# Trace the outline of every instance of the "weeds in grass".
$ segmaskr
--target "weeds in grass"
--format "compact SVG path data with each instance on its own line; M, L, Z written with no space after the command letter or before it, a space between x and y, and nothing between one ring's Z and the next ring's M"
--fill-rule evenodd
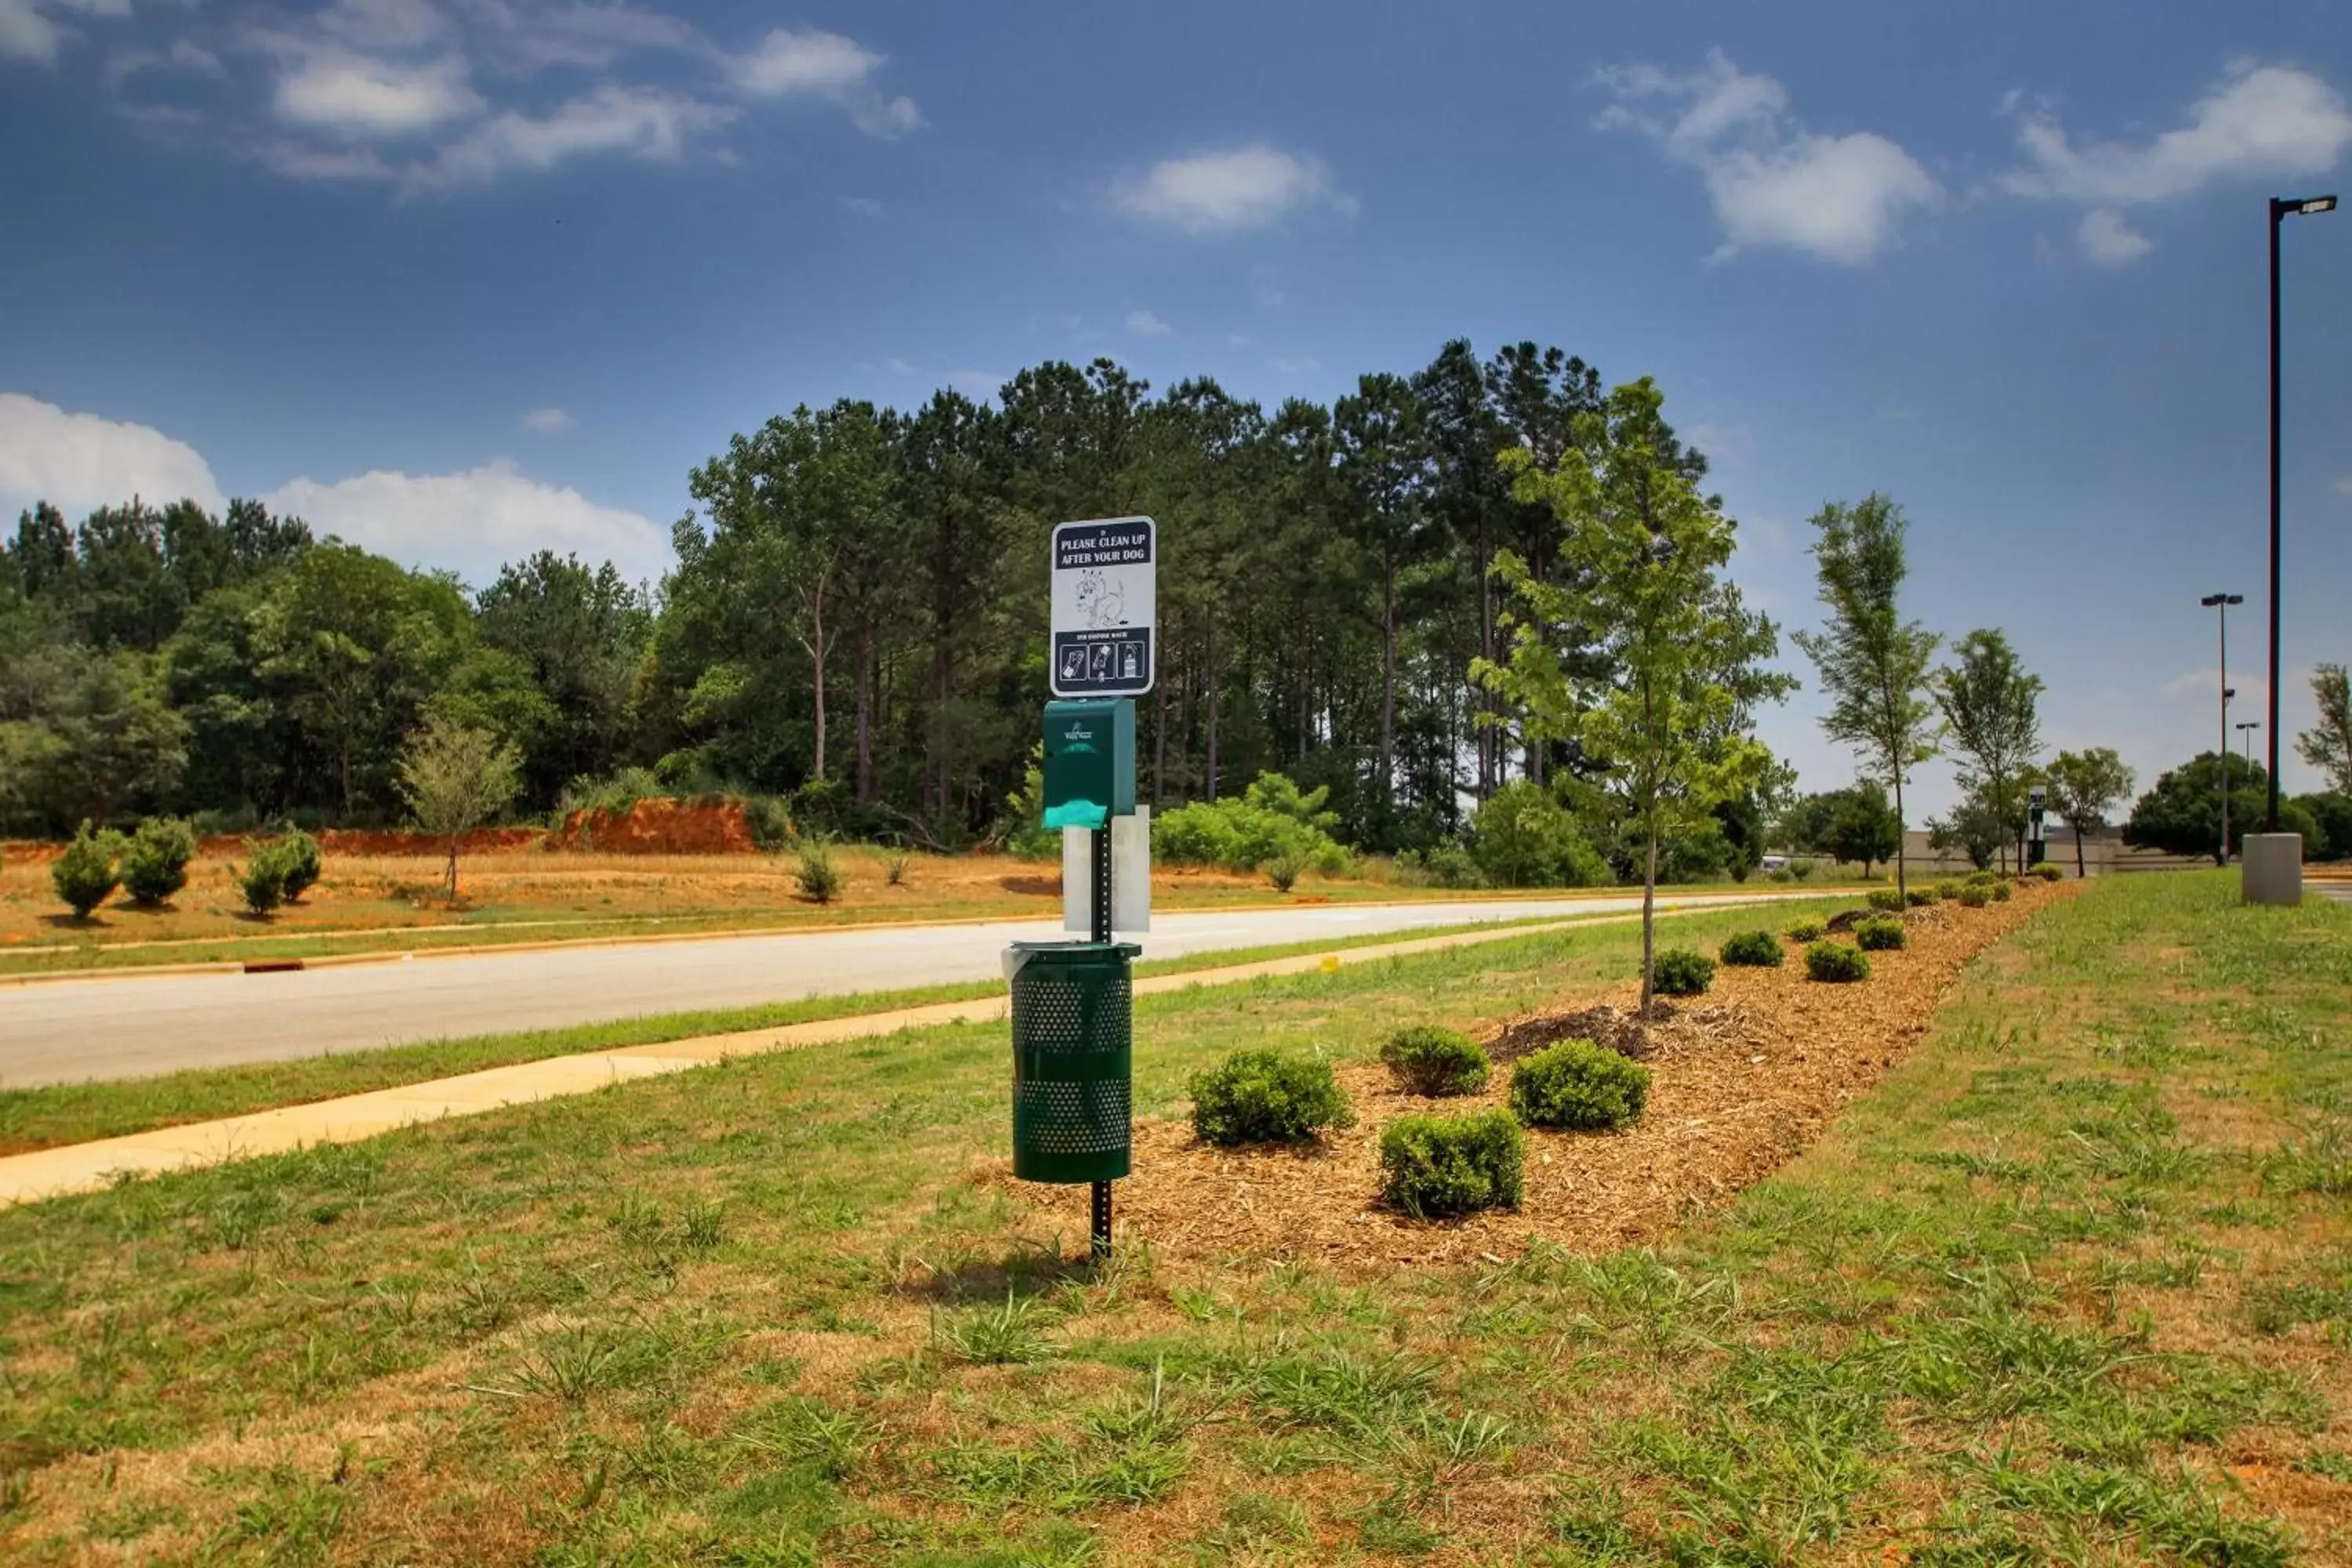
M2336 1197L2352 1196L2352 1137L2347 1137L2346 1122L2331 1120L2315 1126L2305 1139L2284 1144L2263 1163L2263 1173L2266 1184L2277 1191Z
M1054 1353L1054 1344L1045 1335L1053 1317L1045 1304L1035 1298L1017 1298L1010 1289L1002 1307L985 1307L932 1315L932 1342L935 1348L959 1361L974 1364L1017 1364L1045 1359Z

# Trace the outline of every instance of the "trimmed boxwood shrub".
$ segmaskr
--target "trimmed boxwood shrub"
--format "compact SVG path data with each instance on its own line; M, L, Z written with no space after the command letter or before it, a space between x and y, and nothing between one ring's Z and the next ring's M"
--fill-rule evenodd
M1699 952L1686 949L1668 949L1655 954L1654 967L1654 987L1658 994L1672 996L1690 996L1703 994L1712 983L1716 967L1715 961Z
M1945 880L1933 884L1929 890L1937 901L1951 901L1958 898L1963 885L1959 881Z
M1778 967L1783 963L1785 956L1780 940L1769 931L1753 931L1736 934L1724 942L1719 952L1720 962L1727 966Z
M1858 947L1822 940L1811 945L1805 950L1809 977L1817 982L1847 983L1867 980L1870 973L1869 958Z
M1786 933L1790 940L1802 943L1809 943L1821 940L1824 933L1824 927L1821 921L1811 920L1804 920L1790 925Z
M1459 1031L1434 1026L1414 1026L1395 1031L1382 1047L1381 1057L1400 1088L1413 1094L1439 1097L1475 1092L1486 1086L1492 1068L1485 1049Z
M1192 1076L1188 1084L1195 1131L1202 1142L1221 1145L1309 1142L1324 1130L1352 1125L1356 1117L1328 1061L1263 1050L1236 1051L1216 1066Z
M1894 889L1877 889L1870 891L1867 896L1867 902L1872 909L1890 912L1898 912L1906 906L1903 892Z
M1889 918L1862 921L1853 931L1859 948L1871 951L1899 950L1906 946L1906 931L1899 921Z
M51 864L50 876L57 896L72 909L76 918L85 920L117 889L121 880L119 866L123 846L122 835L110 828L93 831L89 821L84 820L73 840Z
M1933 891L1926 889L1912 889L1907 891L1907 902L1910 907L1924 907L1933 903L1937 896Z
M2006 879L1996 879L1986 884L1986 889L1994 901L2010 901L2013 896L2012 886Z
M1522 1196L1526 1135L1507 1111L1491 1110L1457 1115L1411 1115L1393 1120L1381 1131L1381 1152L1386 1201L1417 1219L1458 1215L1494 1207L1517 1208Z
M1586 1039L1568 1039L1531 1054L1515 1065L1509 1093L1511 1111L1528 1125L1583 1130L1606 1130L1622 1127L1638 1119L1645 1104L1650 1078L1648 1069Z
M251 913L267 917L284 901L288 868L284 855L276 842L249 842L249 856L244 867L232 868L232 874Z
M121 863L121 880L135 903L146 909L161 906L184 888L187 880L187 868L196 853L197 844L193 826L183 818L152 817L142 822L124 848Z
M2063 879L2063 869L2055 863L2045 861L2031 868L2030 874L2036 876L2046 881L2054 882Z
M1958 900L1965 908L1983 908L1992 900L1990 890L1983 887L1976 886L1961 889L1958 893Z

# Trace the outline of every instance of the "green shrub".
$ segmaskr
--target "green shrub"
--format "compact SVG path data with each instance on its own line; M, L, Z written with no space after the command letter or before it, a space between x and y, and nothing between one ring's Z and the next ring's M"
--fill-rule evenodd
M903 850L892 850L885 853L882 863L887 885L894 887L904 886L911 858L909 852Z
M1284 856L1295 857L1303 867L1336 876L1348 868L1348 854L1331 835L1339 816L1327 808L1328 786L1303 792L1286 774L1263 773L1236 798L1194 803L1153 816L1151 823L1152 858L1171 865L1214 865L1246 875Z
M2031 874L2036 876L2046 881L2053 882L2063 879L2064 874L2062 868L2055 863L2045 861L2031 868Z
M1872 909L1890 912L1899 912L1905 906L1904 893L1893 889L1874 889L1867 894L1867 902Z
M1816 863L1810 859L1794 859L1789 862L1787 868L1790 876L1799 882L1806 881L1814 874L1817 868Z
M1900 921L1891 919L1874 919L1860 922L1853 929L1855 941L1861 949L1871 951L1901 950L1906 946L1906 932Z
M1686 949L1668 949L1655 954L1653 977L1654 989L1659 994L1671 996L1690 996L1703 994L1712 983L1716 967L1715 961L1697 952Z
M1266 863L1265 869L1270 884L1277 892L1290 892L1307 868L1305 858L1296 851L1286 850Z
M1966 908L1983 908L1992 900L1989 889L1979 886L1972 886L1959 889L1957 900Z
M1410 884L1453 889L1477 889L1486 886L1486 877L1465 847L1448 840L1423 850L1406 849L1397 856L1395 863L1401 879Z
M1648 1069L1586 1039L1569 1039L1531 1054L1515 1065L1509 1092L1511 1110L1528 1125L1606 1131L1629 1124L1642 1114L1650 1080Z
M1871 973L1868 956L1857 947L1835 942L1821 941L1811 944L1806 951L1807 970L1811 980L1828 983L1850 983L1866 980Z
M151 817L142 822L123 849L121 864L121 881L136 904L148 909L163 905L187 884L187 868L196 854L197 839L192 826L184 818Z
M323 855L320 845L312 836L299 828L289 826L274 844L284 870L284 899L289 902L299 901L304 893L318 881L323 871Z
M1952 880L1944 880L1933 884L1928 890L1937 901L1953 901L1958 898L1963 883Z
M1936 896L1931 890L1924 889L1912 889L1907 890L1906 900L1909 907L1927 907L1935 901Z
M1202 1142L1222 1145L1308 1142L1324 1130L1353 1125L1355 1115L1328 1061L1262 1050L1236 1051L1213 1068L1192 1076L1187 1086L1193 1101L1194 1131Z
M1801 943L1809 943L1822 940L1825 929L1821 921L1811 920L1804 920L1792 924L1788 930L1786 935L1791 940Z
M248 841L248 858L242 868L232 868L232 873L250 912L266 917L283 903L289 866L279 841Z
M793 835L791 813L785 802L775 795L755 795L745 801L743 810L747 831L760 851L772 854L780 852L788 847Z
M802 847L797 856L793 876L796 887L802 896L818 904L827 904L840 895L844 883L843 875L832 857L829 846L821 840L811 840Z
M1432 1026L1414 1026L1395 1031L1383 1045L1380 1058L1402 1089L1411 1093L1431 1096L1448 1096L1475 1092L1486 1086L1492 1068L1485 1050L1460 1031Z
M1994 901L2010 901L2013 896L2013 889L2007 880L2002 879L1986 883L1986 890Z
M50 877L57 895L72 909L77 919L85 920L115 891L121 882L119 863L123 852L123 836L110 828L94 831L86 819L68 846L50 865Z
M1726 942L1718 951L1722 964L1733 966L1778 967L1783 963L1785 956L1780 940L1769 931L1753 931L1736 934Z
M1469 850L1487 879L1500 887L1595 886L1614 880L1605 858L1582 836L1573 816L1546 786L1521 777L1506 784L1476 809L1471 823Z
M1495 1207L1517 1208L1522 1194L1526 1135L1507 1111L1494 1110L1458 1115L1412 1115L1395 1119L1381 1131L1381 1153L1386 1201L1416 1219L1465 1214Z

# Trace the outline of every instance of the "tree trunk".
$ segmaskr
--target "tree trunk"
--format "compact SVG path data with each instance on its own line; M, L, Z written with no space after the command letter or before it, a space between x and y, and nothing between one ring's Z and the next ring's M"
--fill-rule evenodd
M951 674L945 623L936 626L933 655L932 712L927 730L926 790L927 803L943 823L950 812L950 782L943 736Z
M1904 818L1903 790L1903 770L1899 766L1894 770L1895 804L1898 820L1898 832L1896 856L1897 887L1898 893L1907 908L1907 885L1906 865L1907 846Z
M1213 801L1219 797L1219 685L1217 678L1215 650L1215 623L1212 617L1207 633L1204 663L1204 679L1207 694L1205 759L1206 798Z
M1395 566L1392 559L1382 562L1382 669L1383 689L1380 750L1381 772L1380 796L1384 805L1392 799L1394 767L1394 728L1396 700L1396 658L1397 631L1395 609Z
M1495 616L1490 577L1490 548L1487 516L1482 507L1475 533L1474 565L1477 582L1480 625L1480 652L1483 658L1492 661L1495 656ZM1496 787L1496 775L1499 762L1500 738L1495 725L1480 722L1477 727L1478 801L1489 799Z
M1652 1016L1654 989L1654 894L1657 866L1657 835L1654 823L1649 831L1646 850L1643 912L1643 982L1639 1015L1646 1024Z
M460 835L453 832L447 840L446 882L448 897L455 901L458 892L458 858Z
M2086 879L2086 871L2084 858L2084 830L2080 825L2070 823L2070 826L2075 834L2076 837L2078 873L2078 879Z
M872 738L872 710L875 682L873 636L870 625L859 625L855 656L856 752L856 794L859 804L870 804L875 795Z

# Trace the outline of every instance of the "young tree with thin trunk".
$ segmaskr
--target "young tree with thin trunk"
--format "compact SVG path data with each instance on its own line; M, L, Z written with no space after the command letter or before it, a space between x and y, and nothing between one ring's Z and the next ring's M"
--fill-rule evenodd
M516 748L488 731L464 726L435 714L404 742L397 766L397 786L420 828L446 838L447 895L457 898L459 846L464 833L488 821L513 801L520 784L520 756Z
M1557 575L1538 583L1515 551L1498 554L1497 570L1515 598L1508 662L1481 661L1475 669L1486 688L1520 705L1536 739L1575 741L1619 798L1644 849L1642 1016L1649 1017L1654 991L1654 892L1661 840L1706 822L1717 803L1739 796L1764 778L1772 759L1745 724L1751 704L1784 695L1794 680L1758 668L1776 650L1776 632L1768 618L1748 611L1724 573L1734 551L1734 524L1678 470L1655 387L1646 379L1616 389L1601 412L1578 416L1575 454L1547 472L1524 450L1504 454L1519 499L1547 504L1560 525ZM1580 627L1601 658L1574 674L1542 627Z
M1906 778L1910 769L1937 753L1937 725L1926 694L1929 665L1940 638L1900 616L1896 598L1907 571L1905 538L1908 525L1898 504L1874 492L1857 503L1830 502L1812 520L1821 600L1830 613L1821 632L1796 632L1795 640L1814 661L1832 705L1822 722L1828 736L1861 751L1867 773L1892 786L1897 837L1895 861L1898 889L1908 891L1901 846Z
M2026 817L2021 795L2024 777L2042 744L2038 723L2038 697L2044 688L2040 679L2025 671L2001 631L1980 629L1970 633L1956 646L1958 662L1937 672L1931 686L1957 748L1972 764L1960 773L1963 788L1980 795L1984 805L2007 826L2006 837L2014 845L2021 837Z
M2110 825L2116 809L2131 797L2136 775L2113 748L2093 748L2081 752L2061 751L2044 773L2052 806L2075 833L2078 878L2086 875L2084 837Z
M2352 796L2352 681L2344 664L2324 663L2317 666L2311 682L2319 714L2319 724L2297 735L2297 752L2306 763L2324 772L2333 792Z

